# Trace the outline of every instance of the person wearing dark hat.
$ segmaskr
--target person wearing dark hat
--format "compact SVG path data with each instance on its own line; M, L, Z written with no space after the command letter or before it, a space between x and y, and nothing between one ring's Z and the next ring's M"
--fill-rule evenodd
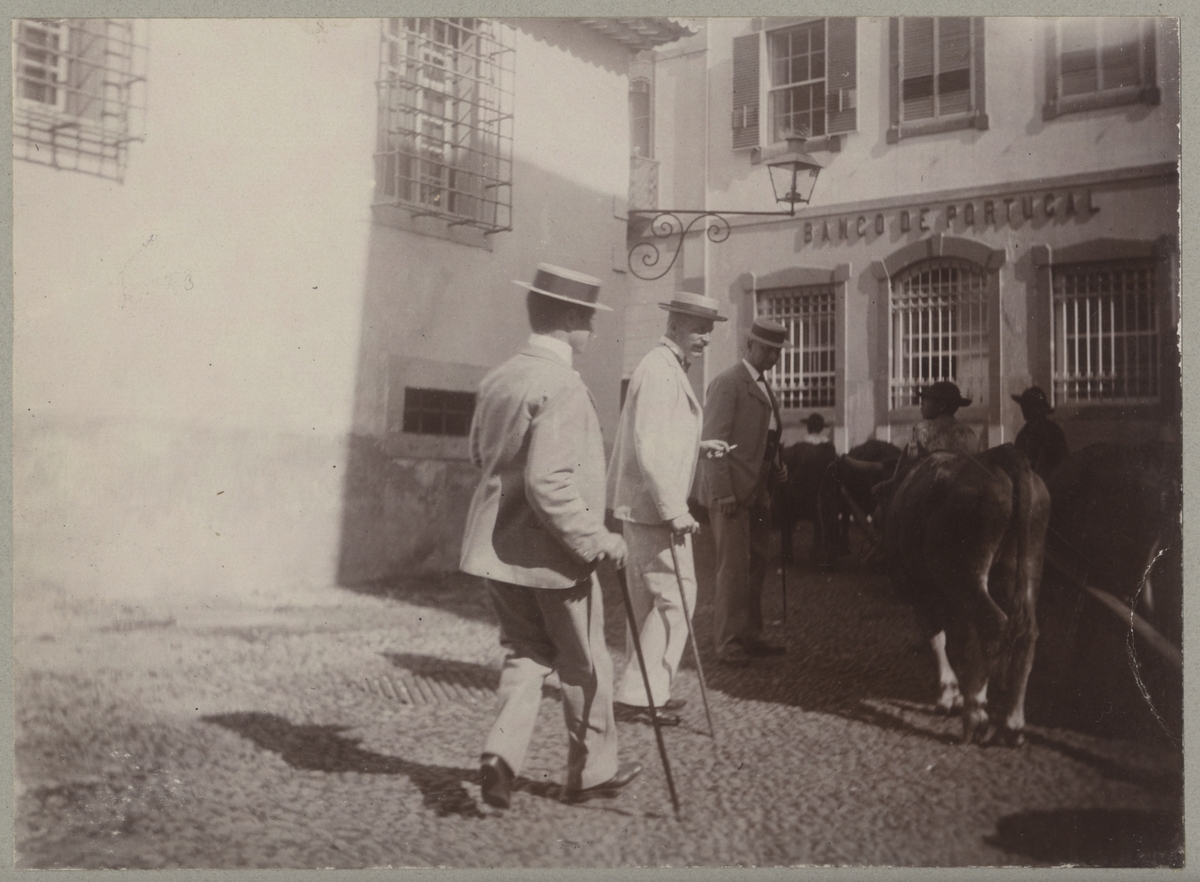
M670 698L670 689L688 639L687 612L695 609L696 587L691 537L699 528L687 505L699 454L723 456L725 441L700 441L703 410L686 375L691 363L704 355L715 322L727 320L719 315L716 299L691 292L676 292L670 302L658 304L668 312L666 333L632 373L608 471L610 509L623 524L623 535L629 550L626 570L630 595L651 692L648 697L637 659L631 626L626 625L624 674L616 687L614 707L617 720L650 722L648 698L653 698L660 723L677 726L683 701Z
M914 426L911 439L905 451L911 465L931 452L944 451L973 454L979 451L978 438L970 427L956 421L955 416L958 409L971 404L971 399L964 398L956 384L949 381L939 381L925 387L918 393L923 420Z
M554 670L559 675L568 737L567 765L563 799L572 802L615 793L641 771L640 763L618 764L616 727L612 707L612 663L605 644L602 593L594 568L602 557L624 564L627 549L622 538L604 527L605 461L600 424L588 389L571 365L590 340L594 311L609 308L598 303L598 279L542 263L532 283L516 282L528 290L526 304L532 334L523 348L482 379L469 437L470 457L482 474L468 511L459 568L486 580L500 626L500 641L508 651L499 681L499 713L486 739L481 760L482 799L491 806L509 807L515 776L520 772L538 715L545 678Z
M799 443L804 443L818 445L825 443L829 440L825 435L824 431L826 424L822 415L818 413L812 413L805 419L804 424L806 428L806 435L799 439Z
M1025 423L1016 436L1015 446L1025 454L1035 472L1045 480L1070 453L1063 430L1048 418L1054 411L1041 387L1034 386L1017 395L1009 396L1019 404Z
M774 367L787 340L787 328L773 321L758 317L748 332L745 359L715 377L708 388L702 438L728 442L729 450L725 457L703 460L700 489L702 503L708 508L716 547L716 586L714 602L714 639L719 660L726 664L745 665L757 658L784 653L784 647L769 644L762 639L763 623L761 597L770 543L769 516L770 484L786 482L786 470L776 462L782 423L777 402L764 373Z

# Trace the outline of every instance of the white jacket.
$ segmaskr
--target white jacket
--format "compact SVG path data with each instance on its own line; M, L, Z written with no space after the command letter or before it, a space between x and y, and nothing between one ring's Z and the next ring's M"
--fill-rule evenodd
M645 524L660 524L688 512L688 498L696 468L703 417L702 408L678 359L664 341L653 348L642 360L632 375L621 416L608 473L608 504L618 519Z

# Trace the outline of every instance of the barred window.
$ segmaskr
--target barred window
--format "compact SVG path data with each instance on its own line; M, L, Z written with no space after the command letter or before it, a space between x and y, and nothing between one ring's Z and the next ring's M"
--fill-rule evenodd
M1054 401L1061 403L1155 403L1159 397L1160 325L1153 260L1107 262L1055 267L1052 274L1053 298L1053 330L1052 345Z
M467 436L476 403L476 394L472 392L462 392L423 388L405 388L402 426L405 433L459 436Z
M378 138L376 157L377 203L407 208L413 216L429 216L482 229L486 233L511 229L513 52L514 32L511 26L495 20L478 18L393 18L383 22L379 81Z
M791 347L783 350L778 364L769 374L771 385L776 392L780 407L785 410L836 406L836 294L834 285L815 285L763 290L757 293L757 314L778 321L788 328Z
M987 293L987 278L982 268L968 261L941 258L915 264L893 279L890 298L890 408L918 405L917 393L924 386L943 380L955 382L965 396L977 404L986 404L990 365Z
M145 23L111 19L49 20L13 20L13 157L19 159L123 181L129 142L141 140L145 103Z

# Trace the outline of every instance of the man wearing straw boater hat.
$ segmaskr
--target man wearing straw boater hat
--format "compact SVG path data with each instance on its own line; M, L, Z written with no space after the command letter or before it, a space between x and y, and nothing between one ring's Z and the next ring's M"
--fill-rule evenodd
M787 340L787 328L773 321L758 317L748 332L745 358L716 377L708 388L702 438L727 442L730 450L725 457L703 461L700 499L709 510L716 548L716 589L714 601L714 638L719 661L733 665L746 665L756 659L784 653L784 647L769 644L762 639L761 597L770 542L769 521L770 483L786 481L786 471L776 463L782 424L777 402L764 373L774 367Z
M691 536L700 528L689 510L688 501L700 449L708 456L722 456L727 445L722 441L701 442L702 408L686 375L690 365L704 354L715 322L722 321L715 298L681 291L659 307L669 312L665 336L643 358L630 378L609 469L609 501L615 517L623 522L623 535L630 551L626 568L630 595L653 700L660 724L677 725L683 700L670 697L671 686L688 639L689 614L695 608L696 588ZM650 722L648 695L634 652L634 634L627 623L624 674L616 688L614 708L618 720Z
M615 794L641 771L640 763L618 764L616 728L612 708L612 663L605 644L602 595L594 567L604 556L623 566L627 551L622 537L605 529L605 462L601 430L589 390L572 366L574 356L583 352L591 336L594 311L600 308L598 279L542 263L532 283L516 282L528 290L526 304L532 333L524 347L482 380L470 432L471 460L483 472L469 508L460 564L462 570L486 579L500 625L500 641L508 649L499 684L500 711L485 741L481 761L482 799L493 807L509 807L515 776L520 772L541 704L543 681L554 670L559 676L569 742L564 799L571 802Z

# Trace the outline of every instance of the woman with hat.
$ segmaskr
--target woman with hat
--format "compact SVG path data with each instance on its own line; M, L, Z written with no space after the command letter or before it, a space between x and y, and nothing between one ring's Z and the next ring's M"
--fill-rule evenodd
M955 416L958 409L970 404L971 400L962 396L957 385L949 381L939 381L921 389L918 394L923 420L915 425L901 465L911 466L928 454L937 451L943 451L972 454L979 452L979 443L976 435L969 427L956 421ZM897 475L902 469L898 466Z
M720 456L725 453L725 441L701 441L702 407L686 374L691 364L704 355L715 322L727 320L718 314L718 301L705 295L681 291L659 306L668 312L666 332L657 345L645 355L631 377L616 436L608 474L608 498L615 517L623 523L623 535L628 546L628 586L651 693L648 697L635 652L634 636L628 624L626 629L624 677L617 684L614 706L617 721L650 722L649 697L662 712L658 713L659 724L676 725L681 721L676 713L685 703L669 694L686 645L689 624L685 616L696 607L696 586L691 537L699 528L687 504L699 455Z
M1025 423L1015 438L1015 446L1025 454L1034 470L1045 481L1054 470L1070 453L1063 430L1047 417L1054 412L1044 391L1039 386L1033 386L1018 395L1009 396L1019 404Z

